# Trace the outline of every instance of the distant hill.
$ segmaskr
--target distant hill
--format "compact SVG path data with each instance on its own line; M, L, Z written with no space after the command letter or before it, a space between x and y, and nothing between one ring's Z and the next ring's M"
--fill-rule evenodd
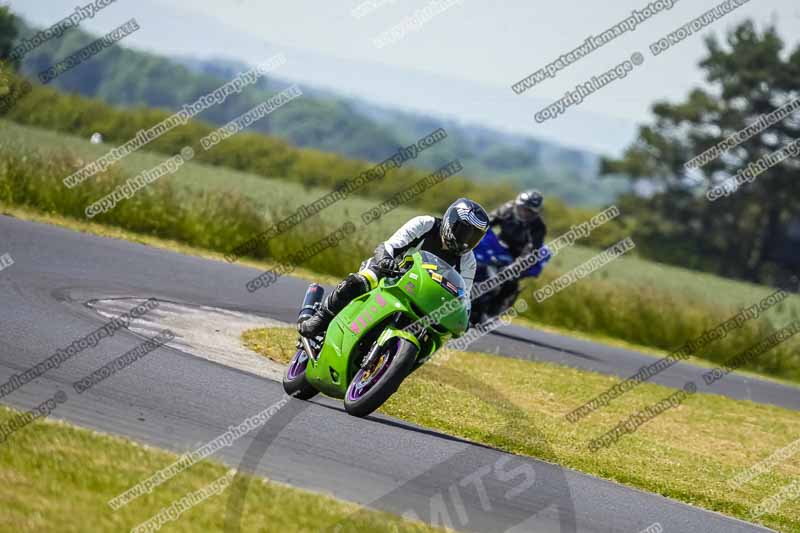
M421 168L435 168L457 157L462 161L465 175L485 182L500 178L514 182L520 187L536 187L573 205L592 206L607 204L619 193L629 190L629 184L623 179L597 179L598 157L588 152L566 148L531 138L375 106L365 101L348 98L303 84L302 105L294 105L255 124L252 130L280 137L297 146L314 148L372 161L380 161L401 146L409 144L437 127L445 127L449 135L446 142L426 152L415 164ZM99 99L114 105L155 107L174 109L210 91L249 67L237 62L186 58L168 58L126 48L123 42L52 81L52 85L61 90ZM263 78L256 86L201 114L201 119L221 125L264 100L271 94L292 83L279 77ZM27 55L22 66L22 72L32 78L41 71L86 45L96 38L80 30L72 30L59 39L53 39ZM35 30L22 22L19 35L24 38Z

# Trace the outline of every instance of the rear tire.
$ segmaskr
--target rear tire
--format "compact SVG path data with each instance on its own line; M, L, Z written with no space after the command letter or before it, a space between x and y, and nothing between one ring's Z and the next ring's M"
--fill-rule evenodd
M309 358L304 349L298 349L286 370L282 381L284 390L286 394L302 400L307 400L318 394L318 391L307 381L305 373Z
M379 374L374 382L366 384L367 390L359 390L359 386L365 373L363 369L359 370L347 390L344 401L345 410L348 414L358 417L365 417L381 406L390 396L396 392L402 382L412 369L416 360L418 350L416 346L408 340L400 338L393 338L384 349L383 356L390 359L374 371Z

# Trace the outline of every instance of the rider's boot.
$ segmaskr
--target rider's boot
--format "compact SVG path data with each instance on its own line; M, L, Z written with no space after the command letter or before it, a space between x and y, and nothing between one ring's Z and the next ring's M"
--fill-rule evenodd
M313 339L324 334L335 315L327 309L328 298L326 298L314 314L310 317L298 324L297 328L300 335L309 339Z
M369 291L371 287L369 280L361 273L350 275L341 282L337 286L325 299L316 311L314 315L298 324L298 331L300 335L308 339L313 339L324 334L333 318L355 298Z

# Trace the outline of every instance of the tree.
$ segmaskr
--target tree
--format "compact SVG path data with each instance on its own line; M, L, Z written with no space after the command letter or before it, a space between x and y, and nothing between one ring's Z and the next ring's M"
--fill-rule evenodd
M800 110L698 168L687 167L685 163L742 129L800 96L800 46L788 54L784 53L784 44L773 26L759 32L751 20L730 31L722 45L716 37L706 39L707 56L699 63L705 71L709 89L694 89L683 103L656 102L652 108L656 118L653 124L640 127L638 139L626 151L622 160L603 160L602 174L621 173L634 179L649 178L657 184L659 192L648 200L630 201L628 205L642 215L638 229L648 243L646 252L657 259L695 266L755 282L779 283L786 280L800 264L800 251L788 256L778 250L788 237L787 226L797 222L800 211L800 159L790 158L765 171L727 196L712 202L705 197L707 190L723 183L751 164L800 138Z
M0 98L4 101L8 98L12 90L11 70L18 66L18 61L10 59L10 54L17 35L16 19L7 6L0 6ZM7 104L0 102L0 109Z
M17 29L16 18L7 6L0 6L0 60L8 62L14 45L14 42L18 34Z

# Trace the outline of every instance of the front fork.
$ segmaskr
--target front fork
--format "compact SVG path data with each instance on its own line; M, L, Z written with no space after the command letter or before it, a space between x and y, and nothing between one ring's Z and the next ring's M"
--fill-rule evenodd
M402 338L414 344L420 353L421 347L428 333L427 330L423 330L422 336L422 341L405 328L402 328L397 324L402 321L402 313L396 319L387 326L378 338L362 361L360 368L367 369L376 362L383 347L393 338Z

